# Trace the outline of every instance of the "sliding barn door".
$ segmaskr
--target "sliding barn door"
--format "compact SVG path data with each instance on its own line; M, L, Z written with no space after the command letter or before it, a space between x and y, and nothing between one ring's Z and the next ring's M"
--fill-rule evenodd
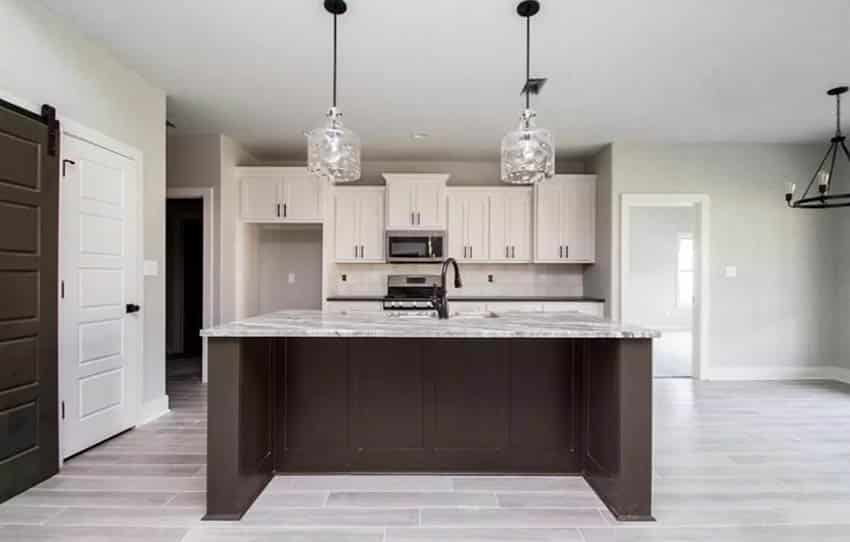
M55 474L58 466L57 346L58 125L53 121L48 124L39 117L0 102L0 502Z
M139 234L137 165L134 160L83 140L66 135L64 139L61 228L61 261L63 289L61 328L61 377L63 389L64 413L62 443L63 456L68 457L134 426L136 421L139 383L138 364L141 317L138 306Z

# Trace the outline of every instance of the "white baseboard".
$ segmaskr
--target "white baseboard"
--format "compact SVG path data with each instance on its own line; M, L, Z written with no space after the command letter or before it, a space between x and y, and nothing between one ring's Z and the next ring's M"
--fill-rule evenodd
M707 370L703 380L734 381L763 380L771 381L782 380L827 380L838 381L850 384L850 369L834 366L814 366L810 367L750 367L728 368L711 368Z
M169 399L167 395L162 395L162 396L146 402L142 406L138 417L139 421L136 425L143 425L151 422L170 411L169 406Z

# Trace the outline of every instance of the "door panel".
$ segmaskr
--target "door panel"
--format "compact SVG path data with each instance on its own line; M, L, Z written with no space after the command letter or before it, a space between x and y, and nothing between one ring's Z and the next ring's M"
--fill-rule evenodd
M360 193L358 210L359 238L361 248L361 261L380 262L385 262L385 238L384 221L385 217L384 208L384 191L375 191Z
M448 197L447 220L447 228L448 256L453 257L460 261L468 258L466 218L466 200L461 194L452 194Z
M126 304L139 302L137 287L138 251L137 170L133 160L72 137L67 138L63 157L74 162L63 179L62 202L62 279L65 285L65 296L62 303L62 376L65 413L62 450L65 458L133 426L136 418L137 386L136 369L139 335L140 315L126 313Z
M489 197L485 194L472 194L467 197L467 209L466 213L467 233L467 241L470 248L470 252L469 261L478 262L483 262L488 260L489 256Z
M557 261L563 259L559 253L561 244L561 221L562 183L555 178L536 184L536 220L535 261Z
M58 149L48 149L48 125L38 117L0 103L0 300L0 451L0 503L57 473L59 462L57 388L57 301L58 235ZM54 137L58 138L58 124L54 123Z
M359 195L349 188L348 190L339 190L335 198L335 259L339 262L350 262L358 259L356 248L358 241L358 226L357 219L359 203Z
M511 249L511 261L517 263L527 262L531 260L531 236L532 223L531 208L532 204L531 191L525 190L507 194L506 203L509 228L509 237Z
M567 261L587 263L595 261L595 181L593 177L585 176L577 176L564 181L563 202L564 215L563 220L563 243L568 250Z
M241 180L241 211L242 219L248 221L254 220L265 221L278 220L278 206L282 198L281 189L281 179L266 177L246 177Z
M409 229L414 226L414 221L412 215L414 211L414 183L403 181L387 183L386 197L387 201L387 229Z
M306 175L302 177L285 177L283 186L285 191L282 203L286 206L282 211L283 219L297 221L322 221L321 201L322 197L322 180L317 177Z
M445 204L445 186L443 182L435 182L430 181L424 182L411 183L415 186L415 205L414 209L417 213L416 227L426 229L443 229L445 226L445 221L443 216Z

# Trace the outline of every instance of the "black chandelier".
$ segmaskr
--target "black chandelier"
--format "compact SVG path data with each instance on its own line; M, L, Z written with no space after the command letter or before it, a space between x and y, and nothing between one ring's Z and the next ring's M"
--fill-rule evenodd
M837 159L841 152L850 163L850 153L845 143L845 138L841 131L841 95L849 91L847 85L828 90L827 94L836 98L836 131L830 142L827 152L807 186L805 191L800 199L793 201L796 186L790 182L786 188L785 200L790 208L816 209L846 207L850 206L850 192L839 194L831 193L833 175ZM817 194L812 190L817 181Z

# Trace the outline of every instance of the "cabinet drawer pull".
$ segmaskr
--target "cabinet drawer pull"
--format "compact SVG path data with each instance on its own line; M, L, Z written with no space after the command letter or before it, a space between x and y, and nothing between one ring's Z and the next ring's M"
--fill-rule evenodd
M559 247L559 258L563 258L563 245L562 245L560 246Z
M363 258L365 257L364 252L364 246L362 245L360 245L360 254L361 258Z
M416 221L417 225L421 225L421 213L417 212L416 215Z
M281 215L281 207L279 203L277 204L276 205L276 216L279 218Z
M287 217L287 205L285 202L283 205L283 214L284 218Z
M565 247L565 258L569 259L569 247L567 244Z
M410 223L411 225L415 225L415 213L413 212L411 212L411 216Z
M517 257L515 255L515 246L512 246L511 249L511 257L513 258Z

